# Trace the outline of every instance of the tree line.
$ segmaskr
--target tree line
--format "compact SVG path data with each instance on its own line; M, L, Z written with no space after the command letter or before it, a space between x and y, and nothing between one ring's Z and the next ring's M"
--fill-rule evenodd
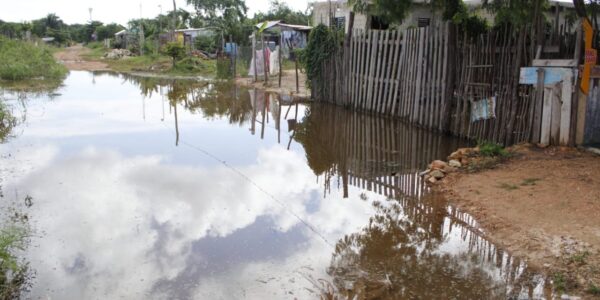
M58 45L70 42L81 43L88 43L95 40L99 41L109 38L113 38L115 33L128 28L137 31L142 27L146 38L156 39L160 33L175 29L194 28L210 28L220 36L230 37L242 44L249 43L248 37L254 29L255 24L267 20L280 20L286 23L306 25L310 23L310 11L296 11L280 0L272 0L268 11L256 13L251 19L247 14L248 10L244 0L187 0L187 3L194 7L194 11L189 11L176 7L175 2L173 9L163 14L160 14L153 18L133 18L125 25L114 23L105 24L99 21L93 21L83 24L66 24L60 17L53 13L49 13L46 17L27 22L7 22L0 20L0 35L14 39L26 39L29 32L33 38L52 37Z

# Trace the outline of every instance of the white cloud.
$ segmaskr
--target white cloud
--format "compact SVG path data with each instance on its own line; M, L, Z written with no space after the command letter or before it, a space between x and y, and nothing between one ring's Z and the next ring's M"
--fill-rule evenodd
M336 196L330 201L319 201L316 210L308 209L314 196L320 198L320 187L300 154L288 151L279 145L259 150L256 162L239 170L282 203L275 201L260 191L250 182L223 166L206 168L168 165L163 157L151 156L125 157L118 153L90 148L70 157L51 160L36 171L7 186L7 191L17 190L34 198L34 205L29 213L41 236L30 248L29 260L37 273L32 297L64 299L85 299L98 297L138 299L159 295L161 282L167 286L174 285L179 293L220 295L224 299L243 291L249 295L271 295L291 291L298 295L307 291L303 288L310 285L298 272L302 270L322 279L333 249L301 224L291 212L308 221L332 242L364 225L372 211L369 203L361 201L339 201ZM246 239L253 241L253 230L264 231L273 230L274 239L270 234L257 242L273 243L272 247L261 245L244 250L241 255L221 254L218 251L235 251L230 245L213 246L225 240L235 245ZM224 260L211 263L211 256ZM208 250L193 250L203 244ZM172 296L173 290L166 289L163 293ZM285 290L280 284L285 279Z

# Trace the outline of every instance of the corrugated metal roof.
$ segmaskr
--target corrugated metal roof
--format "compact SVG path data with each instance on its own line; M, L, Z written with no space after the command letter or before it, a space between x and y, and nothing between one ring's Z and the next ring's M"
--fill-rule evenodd
M260 29L264 27L265 30L270 28L277 27L283 27L288 28L299 31L308 31L312 30L312 26L296 25L282 23L281 21L267 21L256 24L256 28Z

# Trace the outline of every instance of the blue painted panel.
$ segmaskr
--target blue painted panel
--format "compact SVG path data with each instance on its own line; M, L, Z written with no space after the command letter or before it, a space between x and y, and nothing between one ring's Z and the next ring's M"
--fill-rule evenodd
M575 72L573 69L569 68L544 67L545 74L544 85L550 85L555 84L562 81L565 77ZM537 71L540 67L525 67L521 69L520 73L520 77L519 84L529 84L533 85L537 84L538 75Z

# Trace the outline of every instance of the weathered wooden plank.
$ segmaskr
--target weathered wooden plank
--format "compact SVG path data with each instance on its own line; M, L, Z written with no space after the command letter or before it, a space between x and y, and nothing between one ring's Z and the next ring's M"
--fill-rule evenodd
M552 87L544 87L544 91L543 96L544 97L543 102L542 119L541 126L540 143L544 145L550 145L550 134L552 111Z
M439 95L438 87L439 79L438 67L439 65L439 51L441 47L439 40L440 35L441 37L439 26L435 26L432 33L433 35L432 39L433 47L432 59L433 59L432 75L431 88L430 87L431 93L430 98L431 108L428 114L428 128L433 129L438 122L438 118L437 114L438 108L437 102Z
M388 82L391 65L390 51L391 51L390 47L393 47L388 43L392 36L393 31L387 30L384 39L384 46L383 57L381 57L382 63L382 67L380 71L380 84L378 94L378 103L379 101L378 110L379 113L384 113L384 109L386 105L386 96L388 89Z
M577 67L578 65L576 60L570 59L554 59L550 60L542 59L534 59L532 62L532 66L537 67Z
M569 145L570 140L571 124L572 94L573 96L573 77L571 73L564 78L562 85L562 94L561 98L562 104L561 109L560 132L560 145Z
M363 96L362 91L362 87L364 83L363 80L364 80L363 76L364 70L364 47L366 42L366 38L368 34L368 31L361 31L361 37L359 41L359 61L358 65L357 84L357 95L355 104L354 108L361 108L362 96Z
M536 88L536 95L534 105L532 105L532 140L533 143L538 143L540 142L542 115L542 111L544 99L544 80L545 72L543 68L539 68L538 71L538 82Z
M397 77L393 78L392 85L393 89L390 95L389 101L391 102L391 115L396 116L398 115L396 111L396 107L398 107L398 87L400 84L400 80L402 80L402 77L400 77L400 72L403 68L402 64L402 55L405 53L403 44L401 42L402 37L400 31L396 30L396 35L394 57L393 63L394 67L391 74Z
M424 70L422 66L423 66L423 58L425 46L425 29L421 28L418 29L419 35L418 45L417 64L417 74L415 88L415 95L413 113L413 122L418 124L422 124L420 117L421 105L422 79Z
M358 30L355 29L351 40L352 50L350 59L352 63L352 72L350 94L351 92L350 98L351 96L351 107L353 107L355 103L356 97L356 79L358 75L357 73L358 57L358 44L357 40Z
M445 129L444 118L446 118L445 114L446 110L446 106L450 104L451 99L447 99L447 83L448 77L447 75L449 63L448 61L449 39L449 27L447 22L444 26L444 34L442 38L443 51L442 66L441 64L442 72L442 80L441 82L442 86L440 103L439 120L440 120L438 128L440 131ZM456 72L456 70L449 70L452 72Z
M403 115L408 121L412 121L412 113L414 101L414 91L416 71L415 69L416 65L415 63L417 55L417 47L416 43L418 36L418 29L412 29L408 31L410 33L409 44L409 53L408 62L408 75L405 83L406 93L406 97L407 98L403 99L404 103L404 111Z
M390 30L386 30L379 35L377 55L376 59L377 65L374 78L373 103L372 110L380 113L381 103L382 77L382 70L386 66L382 63L386 59L385 56L387 47L384 42L388 37L389 31Z
M366 110L372 110L373 98L373 89L375 78L375 74L377 66L376 62L377 58L377 52L379 51L378 42L380 32L379 30L375 30L371 41L371 45L369 65L368 81L367 96L367 103Z
M563 88L560 84L556 84L552 86L550 98L551 104L551 111L550 134L550 144L556 145L559 144L560 131L561 123L561 96Z

